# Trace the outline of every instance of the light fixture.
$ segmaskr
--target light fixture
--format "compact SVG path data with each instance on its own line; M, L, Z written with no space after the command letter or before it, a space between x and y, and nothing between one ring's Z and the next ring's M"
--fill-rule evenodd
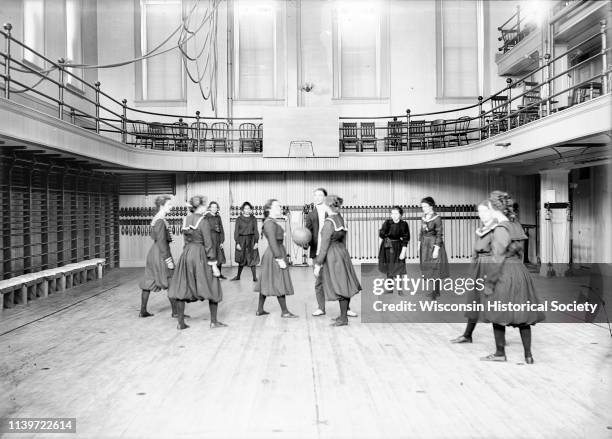
M314 88L314 84L311 82L305 82L299 89L305 92L309 92Z

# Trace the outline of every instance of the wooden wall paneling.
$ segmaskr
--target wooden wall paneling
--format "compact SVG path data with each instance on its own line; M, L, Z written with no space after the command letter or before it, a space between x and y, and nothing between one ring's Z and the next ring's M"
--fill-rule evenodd
M41 200L40 204L41 208L40 218L41 224L41 269L44 270L49 268L49 246L50 242L49 235L50 222L49 201L49 168L45 168L41 170L42 177Z
M2 279L9 278L13 270L12 251L11 247L12 243L13 224L12 217L13 208L12 197L12 176L14 169L14 160L6 162L3 161L1 165L3 170L0 182L2 186L2 223L1 227L2 233L3 260L2 267Z

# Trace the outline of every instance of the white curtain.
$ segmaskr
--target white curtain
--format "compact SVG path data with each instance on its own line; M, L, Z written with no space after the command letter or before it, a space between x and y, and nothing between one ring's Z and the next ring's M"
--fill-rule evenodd
M276 6L274 2L261 2L250 0L237 1L237 26L238 38L237 93L239 99L275 99L275 83L276 61L275 53L276 31Z
M474 97L479 95L478 50L477 0L441 0L441 30L438 34L438 38L443 38L438 48L442 50L441 57L442 66L438 66L442 71L439 93L443 97Z
M24 20L23 37L24 44L44 55L45 49L44 3L44 0L24 0L23 7ZM44 61L39 57L24 48L23 59L42 67L44 66Z
M152 57L143 62L143 100L152 100L167 101L184 99L184 76L180 52L177 48L162 55ZM165 39L181 24L182 16L182 6L181 1L173 0L162 1L158 0L142 0L142 53L145 54L158 45ZM177 42L175 38L161 48L161 52Z
M82 0L66 0L66 54L68 61L74 64L81 64L83 60L82 45ZM70 75L66 75L67 77L66 82L77 88L82 89L82 83ZM82 78L82 69L67 69L75 76Z
M377 76L377 43L379 32L380 18L375 9L366 8L362 7L343 8L339 11L338 20L339 48L340 90L340 98L378 97Z

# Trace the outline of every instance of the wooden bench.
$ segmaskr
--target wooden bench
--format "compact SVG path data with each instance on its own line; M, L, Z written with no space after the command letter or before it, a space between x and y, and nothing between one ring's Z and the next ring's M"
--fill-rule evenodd
M11 308L18 304L25 304L39 297L45 297L52 293L64 291L64 290L97 278L100 279L103 275L104 258L95 258L58 267L18 276L4 280L0 280L0 296L2 296L2 302L0 309L7 308Z

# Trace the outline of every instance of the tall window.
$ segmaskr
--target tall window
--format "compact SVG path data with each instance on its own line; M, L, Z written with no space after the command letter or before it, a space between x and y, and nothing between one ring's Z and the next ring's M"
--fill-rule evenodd
M82 0L66 0L66 51L67 61L73 64L81 64L83 60L82 33ZM72 86L82 90L83 87L82 83L70 75L67 75L66 82ZM68 69L72 74L82 79L82 69Z
M480 18L481 12L480 0L437 0L436 34L437 38L437 98L475 98L480 94L481 84L480 52L479 45L482 22Z
M45 49L45 35L44 12L45 0L24 0L23 5L23 40L25 45L44 55ZM24 60L40 67L44 67L44 60L32 53L31 51L24 49L23 56Z
M148 58L142 62L140 96L141 100L156 101L183 101L185 97L185 76L180 51L176 49L160 55ZM140 48L141 54L146 54L156 47L172 33L182 23L182 0L140 0L141 12L141 33ZM159 51L166 50L176 43L176 37L162 47Z
M334 10L334 98L381 98L388 97L388 30L386 8L386 2L379 0L364 2L344 0L336 2Z
M284 61L285 57L284 48L283 2L276 1L248 0L235 1L234 20L235 38L234 43L235 61L235 94L237 99L284 99L285 92L284 69Z

